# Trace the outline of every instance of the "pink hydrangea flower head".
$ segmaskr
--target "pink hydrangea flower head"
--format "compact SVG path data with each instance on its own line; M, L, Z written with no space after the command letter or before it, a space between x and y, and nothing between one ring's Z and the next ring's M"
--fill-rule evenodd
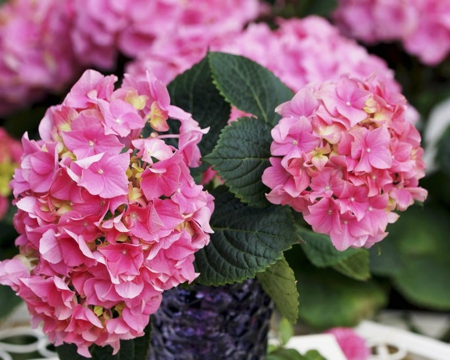
M0 221L4 217L9 207L10 200L8 198L11 193L11 190L8 183L11 181L15 168L19 165L23 150L20 142L9 135L4 128L0 127Z
M370 350L365 341L362 337L361 337L351 328L338 327L325 331L328 333L334 335L338 343L344 354L348 360L365 360L369 359L370 354Z
M216 39L241 30L247 22L257 17L261 10L261 4L256 0L249 0L244 3L237 0L228 1L208 0L175 1L171 0L96 1L80 0L73 5L74 22L71 34L76 54L81 62L87 65L93 65L109 69L113 67L119 51L129 57L134 58L140 53L147 51L155 55L155 62L146 66L150 65L165 83L167 76L164 71L159 72L158 61L172 59L175 67L185 63L172 56L174 52L182 52L186 55L205 51L209 44Z
M401 41L407 52L418 57L422 62L428 65L436 65L444 59L450 51L450 28L448 19L450 12L450 4L445 0L439 0L425 1L421 0L403 1L371 0L367 1L349 0L340 0L338 6L333 15L336 24L346 35L370 43L393 41Z
M78 70L73 54L70 41L60 40L69 38L70 16L70 9L67 2L55 0L34 1L26 0L14 0L3 3L0 7L0 51L2 55L0 63L0 114L3 115L24 106L24 100L28 104L42 97L48 92L54 92L61 89L68 81L72 80Z
M204 31L203 35L193 41L180 40L170 33L165 37L161 37L151 48L138 54L137 59L128 64L127 71L137 77L145 76L145 69L149 67L153 69L160 79L166 83L170 81L177 75L189 68L203 57L208 49L212 51L222 51L247 57L269 69L294 91L298 91L310 82L320 82L332 79L339 79L342 74L349 73L364 78L374 73L379 77L384 80L387 85L399 90L400 86L394 79L394 74L382 59L368 53L366 49L355 42L340 35L339 31L326 20L317 16L309 16L302 19L278 19L278 28L272 31L266 23L250 23L245 29L238 32L222 34L211 39L212 32ZM323 56L324 53L330 53L334 56Z
M14 158L20 164L11 182L18 211L14 218L14 225L20 235L16 241L21 253L13 259L0 262L0 283L11 286L27 303L35 327L43 322L43 329L56 346L66 343L76 344L80 355L90 357L89 348L93 343L100 346L111 345L116 353L120 347L120 341L142 336L150 315L159 308L163 291L185 282L191 282L198 276L193 267L194 253L208 244L211 230L209 223L213 208L213 199L190 175L189 166L199 165L200 153L197 145L207 130L201 129L191 115L170 104L170 97L164 85L151 74L139 81L127 75L121 86L114 90L115 77L102 75L92 70L87 70L69 92L62 104L49 108L39 128L42 140L29 140L27 135L22 136L23 154L21 160ZM156 105L164 125L178 120L181 124L179 133L169 134L159 121L152 121ZM165 139L178 140L178 146L168 145ZM7 155L2 151L0 161L6 161ZM143 138L144 131L151 137Z
M386 226L397 219L396 211L404 211L415 201L425 201L427 191L418 186L418 180L424 176L423 150L420 146L420 135L411 123L407 121L408 105L404 97L375 77L364 79L344 75L339 79L308 85L297 93L292 100L278 106L276 110L283 117L272 131L272 139L270 165L264 173L261 181L271 189L266 198L274 204L288 205L300 212L316 232L329 235L334 246L340 251L351 247L369 247L386 237Z

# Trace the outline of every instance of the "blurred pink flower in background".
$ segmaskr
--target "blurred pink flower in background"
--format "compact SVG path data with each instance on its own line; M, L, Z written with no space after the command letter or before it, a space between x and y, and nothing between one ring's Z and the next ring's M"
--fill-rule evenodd
M0 5L0 117L16 109L22 108L48 94L62 90L77 73L77 67L73 52L69 34L70 14L67 1L53 0L32 1L28 0L12 0Z
M367 345L364 339L357 334L352 328L338 327L327 330L326 333L334 335L338 343L344 354L348 360L367 360L370 355L370 350Z
M279 27L272 31L266 23L252 23L245 29L236 34L211 34L206 31L194 41L186 41L181 37L171 33L161 38L148 50L138 54L137 59L128 65L127 70L135 76L144 76L146 67L151 67L157 75L164 74L162 81L169 82L176 76L193 65L206 55L207 49L214 51L221 51L248 57L269 69L293 90L297 91L310 82L317 82L339 78L342 74L349 73L355 76L366 77L376 72L388 85L399 91L400 87L394 78L394 74L382 59L368 53L366 49L355 42L340 35L338 30L325 19L315 16L311 16L301 19L278 20Z
M371 44L389 41L401 41L407 52L418 57L422 62L428 65L436 65L446 57L450 51L450 3L446 0L400 0L396 1L382 0L339 0L339 5L333 16L336 23L344 34Z
M176 51L183 52L183 46L188 52L195 52L194 48L206 49L205 39L215 39L241 31L246 23L257 17L262 9L258 0L237 1L201 0L186 1L172 0L156 0L110 1L106 0L96 1L82 0L74 3L74 24L71 34L77 56L83 64L108 69L113 69L118 51L133 59L140 53L152 48L156 49L153 53L156 58L160 56L166 59L171 57L173 51L172 47L176 45ZM162 73L155 73L161 80L167 82L165 78L161 78Z

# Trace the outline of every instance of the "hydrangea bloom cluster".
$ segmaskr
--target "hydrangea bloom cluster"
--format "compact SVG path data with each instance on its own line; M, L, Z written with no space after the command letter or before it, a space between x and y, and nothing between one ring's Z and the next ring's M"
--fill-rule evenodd
M90 357L88 348L91 344L110 345L118 352L120 340L141 336L151 314L159 307L163 291L186 281L190 282L198 276L193 267L194 253L209 242L209 222L213 207L213 197L195 183L189 172L189 166L199 166L200 153L197 145L205 132L189 114L171 104L166 87L149 72L145 81L138 81L126 74L120 88L114 90L115 76L106 76L89 69L73 87L61 105L49 108L39 127L41 141L30 140L25 133L23 139L24 155L11 183L18 211L14 219L16 229L20 234L16 241L21 253L15 259L0 262L0 283L11 286L27 304L35 326L41 323L50 340L58 346L64 342L77 344L80 355ZM180 123L179 134L167 134L169 119ZM140 136L144 128L151 132L149 138ZM169 138L178 142L177 147L164 142Z
M444 59L450 51L450 27L448 19L450 15L450 3L446 0L420 0L398 1L374 0L365 1L353 0L339 0L339 5L334 14L334 19L343 32L353 37L369 43L374 43L380 41L401 41L408 52L419 57L422 62L428 65L435 65Z
M9 206L9 202L8 198L11 193L9 183L12 178L15 169L19 164L23 150L19 141L13 138L7 133L5 129L0 127L0 221L4 218Z
M267 195L268 200L275 204L288 205L302 213L315 232L330 235L333 244L339 251L351 247L369 247L387 236L386 227L399 217L394 211L403 211L416 201L424 201L427 194L426 190L418 186L418 181L424 174L423 150L420 146L420 135L413 125L406 120L407 102L403 96L373 77L363 80L343 75L339 80L308 85L297 93L292 100L280 105L276 110L283 117L272 131L273 141L271 147L270 167L265 170L261 181L272 190Z
M97 1L81 0L74 4L75 11L74 24L71 34L77 55L85 63L110 68L114 65L116 55L118 50L132 58L157 42L156 48L164 50L156 54L158 58L171 51L174 45L178 50L186 53L196 46L197 41L204 44L204 38L211 39L221 37L227 34L234 34L242 29L247 22L256 18L260 11L261 6L258 0L248 0L244 2L237 0L228 1L216 0L191 0L187 1L171 0L161 0ZM155 74L164 81L159 74Z
M294 91L298 91L305 85L310 82L322 81L339 78L342 73L349 73L364 78L376 72L380 78L395 89L399 90L400 86L394 79L394 75L381 58L369 54L366 49L355 42L340 35L338 29L333 26L325 19L315 16L310 16L302 19L278 19L278 28L272 31L266 23L253 23L238 34L212 39L206 36L193 42L179 41L170 34L160 42L156 42L149 50L140 54L135 61L128 66L127 71L136 76L145 76L145 69L150 66L158 77L162 76L161 80L168 82L200 60L206 53L208 48L212 51L222 51L247 57L269 69ZM333 54L325 57L324 54Z
M67 0L10 0L0 6L0 112L0 117L40 99L49 92L57 92L73 81L87 66L111 70L115 68L118 52L122 53L128 57L133 58L156 42L165 50L159 56L174 46L188 52L195 43L206 37L210 39L226 37L241 31L245 24L258 16L262 6L258 0L248 0L243 3L238 0L229 1L213 0L152 0L113 1L107 0L92 1L86 0L73 1ZM169 37L178 40L168 42Z
M67 25L69 21L69 10L65 1L46 0L40 1L18 0L11 0L1 5L0 10L0 115L23 106L25 102L35 101L46 93L59 90L72 79L76 71L76 67L69 39L69 29Z

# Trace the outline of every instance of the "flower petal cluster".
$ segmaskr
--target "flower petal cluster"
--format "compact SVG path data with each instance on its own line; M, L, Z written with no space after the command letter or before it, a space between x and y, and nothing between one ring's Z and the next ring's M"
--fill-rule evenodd
M61 105L49 108L39 127L41 141L31 140L25 134L22 140L24 151L20 166L15 173L12 185L18 210L13 222L19 234L15 244L20 247L20 256L0 263L0 283L11 286L26 302L36 327L40 322L52 342L59 346L63 342L76 344L81 355L90 357L88 347L92 344L113 346L115 353L119 350L120 340L141 336L151 314L159 307L162 292L186 281L191 282L198 276L193 267L194 253L209 243L209 222L213 207L213 197L195 183L188 168L200 164L200 154L197 145L205 132L189 114L171 104L167 88L149 72L145 81L139 81L126 74L119 89L114 88L116 76L106 76L89 69L71 89ZM179 134L167 134L170 122L179 122Z
M258 0L248 0L244 2L237 0L192 0L188 1L170 0L155 0L151 1L143 0L111 1L103 0L97 1L81 0L74 3L74 24L71 33L76 53L83 62L89 65L95 64L104 68L113 68L118 50L129 57L134 58L138 53L155 46L157 58L166 57L174 51L173 47L188 56L192 48L196 48L196 43L205 44L205 40L223 37L226 34L234 34L242 29L247 22L257 17L261 10L261 6ZM161 74L155 73L163 81L167 80Z
M132 0L124 1L96 0L41 0L12 0L1 4L0 13L0 112L2 116L41 99L47 94L58 92L70 83L86 68L93 67L108 70L115 68L119 52L130 58L158 43L157 47L162 49L158 56L171 52L171 47L183 48L185 53L189 52L194 43L198 43L203 38L214 39L232 35L242 30L246 23L257 17L261 11L262 6L258 0L239 1L201 0L180 1L176 0ZM166 83L164 72L156 74Z
M0 220L3 219L9 207L10 202L8 198L11 193L9 183L12 178L15 169L19 164L23 150L20 142L9 135L4 128L0 127Z
M1 55L0 64L0 115L21 107L27 102L35 101L42 97L48 92L54 92L59 90L72 80L78 69L75 62L69 38L69 26L70 12L67 1L45 0L41 1L13 0L0 5L0 51Z
M399 91L400 85L395 81L393 71L388 68L384 60L368 53L366 49L359 45L353 40L343 37L336 28L326 20L317 16L309 16L302 19L277 19L278 25L277 29L273 30L265 23L251 23L248 27L237 34L212 38L208 35L190 42L172 36L160 42L156 42L150 49L139 54L136 60L128 65L127 71L136 76L142 76L145 72L145 68L150 66L161 80L168 82L204 57L208 49L212 51L221 51L247 57L270 70L294 91L298 91L308 83L336 79L345 73L350 73L356 76L365 78L376 72L380 78L395 89ZM333 54L333 56L324 56L324 54Z
M442 61L450 51L450 27L448 19L450 15L450 3L445 0L421 0L399 1L373 0L366 1L350 0L339 0L339 5L334 14L334 19L343 32L353 37L368 43L373 43L381 41L401 41L408 52L419 57L422 62L428 65L435 65Z
M420 135L413 125L406 120L407 102L403 96L375 77L363 80L345 75L338 80L332 80L306 86L295 95L291 101L282 104L275 109L283 117L272 131L272 139L270 165L264 173L261 181L272 190L267 195L268 200L275 204L288 205L300 212L316 232L330 235L333 244L339 251L351 247L369 247L386 237L386 226L399 218L395 211L405 211L415 200L424 201L428 192L418 186L418 180L424 176L423 150L420 146Z

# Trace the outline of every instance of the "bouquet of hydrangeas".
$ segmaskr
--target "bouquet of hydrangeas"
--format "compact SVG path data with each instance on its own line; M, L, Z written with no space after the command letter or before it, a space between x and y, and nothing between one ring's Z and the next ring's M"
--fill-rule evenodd
M427 192L416 185L423 172L419 134L405 118L406 104L405 98L375 78L357 79L345 76L338 80L304 88L295 95L267 70L244 58L223 53L212 53L173 83L188 83L199 89L209 86L210 99L201 91L191 93L191 101L204 124L196 122L189 113L171 104L166 88L148 72L146 81L138 81L126 74L120 88L113 89L116 78L88 70L73 87L61 104L48 110L39 127L41 140L36 141L23 137L24 156L12 182L18 210L14 223L20 235L16 242L22 254L0 263L0 281L14 289L26 302L36 325L43 322L44 330L55 344L72 343L77 345L79 354L90 357L90 345L112 345L115 354L120 350L120 341L142 336L151 314L159 307L162 291L195 279L194 260L202 282L215 285L239 281L262 273L278 262L279 272L289 273L289 267L282 257L283 252L299 241L290 208L303 214L316 232L329 235L338 251L353 247L368 247L384 238L387 224L396 220L392 210L405 210L415 200L424 201ZM200 165L200 150L205 161L213 165L225 184L212 191L216 204L213 216L213 197L192 179L189 168ZM296 295L290 291L277 294L269 272L265 287L286 317L295 318L296 308L285 307L285 299ZM228 125L229 108L226 99L240 110L255 116L242 117ZM223 113L210 118L207 110L215 106ZM203 136L219 137L219 141L201 143ZM186 95L175 92L175 99L185 99ZM269 206L269 201L291 207ZM209 247L209 233L215 232ZM282 114L281 121L274 110Z
M380 244L401 212L428 196L418 181L426 174L420 135L414 125L418 114L402 94L401 87L384 61L338 33L326 20L313 16L302 19L275 19L276 30L263 23L243 24L270 10L256 1L248 1L245 13L230 3L209 12L214 3L199 0L182 6L170 0L122 4L81 2L40 5L38 18L24 11L23 23L34 27L37 36L27 39L33 51L16 53L0 30L0 45L9 51L6 61L0 64L0 75L13 91L0 88L0 111L5 115L22 106L22 98L38 99L67 85L87 67L112 70L118 51L130 58L122 78L87 69L57 104L47 108L36 133L22 135L23 153L11 182L16 210L14 218L19 255L0 262L0 284L9 286L27 303L34 327L43 324L43 330L66 358L77 352L81 356L99 358L132 350L136 358L145 359L150 333L149 318L159 308L164 292L182 284L195 282L215 286L257 278L284 317L295 323L299 309L297 276L316 276L317 269L330 267L351 278L363 281L370 276L368 248ZM28 1L16 0L7 5L0 29L22 28L20 13ZM27 63L35 61L37 78L22 77ZM64 49L51 40L60 36L71 39ZM156 26L148 26L145 15L154 13ZM380 306L383 300L376 299L370 307ZM296 244L300 252L287 252ZM220 17L225 10L231 17Z

